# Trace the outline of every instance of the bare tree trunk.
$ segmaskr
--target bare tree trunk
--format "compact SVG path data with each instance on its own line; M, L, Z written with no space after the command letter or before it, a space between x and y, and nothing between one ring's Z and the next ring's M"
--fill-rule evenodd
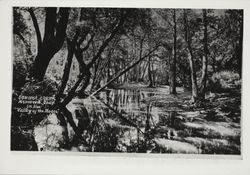
M144 78L144 76L148 67L148 61L145 65L145 67L143 69L142 76L140 77L142 82Z
M97 69L96 77L97 78L93 79L93 83L90 91L94 90L94 89L98 88L99 85L102 78L103 74L105 74L105 70L108 64L108 61L105 62L107 63L102 64L101 68L98 70Z
M244 21L243 16L244 16L243 14L243 10L241 10L241 13L240 11L242 17L242 21L240 21L240 35L239 42L238 57L239 55L238 61L239 71L240 79L242 76L242 65L243 67L242 62L243 56L242 58L243 53L242 55L243 51L243 19Z
M91 76L90 68L87 66L83 60L83 55L81 50L77 49L76 51L75 49L75 55L77 60L78 60L80 68L80 72L83 73L84 73L83 76L82 80L84 81L82 86L80 90L79 91L78 95L81 96L83 96L84 98L85 94L86 93L84 93L86 89L89 84Z
M198 90L197 86L196 71L194 65L194 61L192 49L191 44L191 39L189 33L188 21L187 17L186 10L184 10L184 19L185 35L185 41L187 46L188 52L188 58L190 67L191 77L192 91L192 95L191 99L194 103L197 100L198 96Z
M200 98L203 99L205 98L206 87L207 79L207 73L208 57L208 53L209 55L208 51L207 36L208 35L207 32L207 13L205 9L203 9L203 13L204 29L204 36L203 40L204 50L204 55L202 61L202 72L201 83L199 95Z
M90 70L92 67L101 56L101 55L106 48L113 39L115 37L125 21L126 17L129 13L129 11L124 11L126 10L122 11L121 17L119 21L109 36L102 44L99 48L97 52L93 57L91 61L86 65L83 60L83 57L82 52L86 50L89 46L92 41L93 37L92 35L91 38L88 42L88 43L84 48L80 48L80 46L83 41L85 37L79 40L78 41L77 46L76 44L77 49L75 49L75 55L81 67L82 65L82 71L81 69L79 77L75 84L71 89L68 94L63 100L60 104L56 104L55 106L52 106L56 108L64 107L69 103L76 94L76 91L79 86L85 77L85 81L81 89L78 94L79 95L81 96L81 93L84 97L85 96L84 92L89 83L90 78L91 74L90 75Z
M212 65L213 73L217 72L216 71L215 64L216 66L216 57L215 56L211 56L212 60Z
M67 84L69 78L70 70L72 62L74 51L74 43L68 40L67 42L67 46L68 52L67 58L64 69L63 74L62 80L61 81L61 85L58 93L56 97L56 103L59 102L60 102L60 97L62 96Z
M157 50L158 46L156 46L153 50L149 51L149 52L134 63L123 70L119 73L113 78L102 87L97 90L90 95L91 96L93 96L101 91L105 88L110 84L116 80L122 75L129 71L132 68L137 65L143 60L149 56L156 50Z
M38 80L40 81L43 79L50 61L55 54L59 51L63 44L65 39L66 33L66 29L68 21L69 13L69 8L60 8L57 15L57 9L58 8L52 8L50 7L45 9L46 11L45 28L43 40L41 39L41 35L37 21L37 20L33 11L30 7L29 12L33 21L34 26L36 31L37 38L38 52L36 58L34 62L33 71L33 77ZM60 16L59 20L56 15Z
M108 60L107 65L107 80L108 82L111 78L111 57L113 53L114 49L112 48L110 49L109 49L107 57Z
M84 82L78 94L83 97L86 95L85 92L85 91L89 84L91 76L91 73L89 69L86 69L86 72Z
M108 59L107 72L107 81L109 81L111 77L110 76L110 71L111 67L110 60L110 56L109 54Z
M176 48L177 32L176 15L176 11L174 8L173 13L174 29L174 43L173 54L173 58L172 62L170 59L170 94L176 94Z
M92 82L90 91L92 91L93 87L94 88L96 80L98 76L98 70L101 60L102 59L98 59L97 63L95 63L94 70L94 74Z
M151 58L149 55L148 62L148 73L149 83L149 87L154 87L154 85L151 71Z

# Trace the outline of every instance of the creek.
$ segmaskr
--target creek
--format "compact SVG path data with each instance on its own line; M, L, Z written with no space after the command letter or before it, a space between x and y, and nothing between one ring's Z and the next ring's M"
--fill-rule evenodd
M238 153L239 147L239 137L240 133L239 126L233 127L225 122L210 122L205 120L206 112L194 111L182 111L177 108L169 108L152 103L144 99L159 98L168 95L168 88L163 88L152 90L152 88L135 89L109 89L100 93L95 97L91 97L84 99L75 98L66 106L72 115L73 120L79 131L82 134L77 136L72 126L68 123L62 126L56 115L52 114L44 121L34 129L34 134L39 150L46 150L96 152L133 152L156 153L225 153L225 149L230 154Z

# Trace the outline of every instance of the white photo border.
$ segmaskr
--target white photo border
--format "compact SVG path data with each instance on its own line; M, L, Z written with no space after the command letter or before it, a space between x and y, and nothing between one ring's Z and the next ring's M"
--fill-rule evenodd
M41 0L0 0L0 49L1 53L0 60L0 119L0 174L6 174L10 173L19 174L47 174L73 174L75 173L86 174L178 174L192 175L199 174L248 174L250 171L250 139L248 139L250 135L250 106L248 102L248 97L250 97L250 82L248 65L250 65L250 51L248 48L250 45L250 35L248 31L250 31L250 0L167 0L158 0L154 1L150 0L122 0L63 0L53 0L49 1ZM12 6L39 6L43 7L47 6L66 7L127 7L150 8L197 8L220 9L244 9L244 32L243 41L242 104L242 110L241 125L242 129L241 138L241 156L200 155L173 155L169 154L165 155L151 155L114 153L55 153L23 152L10 152L10 128L11 106L12 78Z

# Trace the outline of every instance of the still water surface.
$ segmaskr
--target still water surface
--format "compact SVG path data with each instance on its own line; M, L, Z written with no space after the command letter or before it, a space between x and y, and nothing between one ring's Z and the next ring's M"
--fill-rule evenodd
M233 128L225 122L208 122L201 118L205 115L198 111L189 111L173 110L165 107L161 107L144 100L153 97L160 97L166 95L167 91L154 91L145 89L137 90L114 89L103 92L101 92L98 97L93 98L81 99L75 98L67 107L71 113L74 122L80 135L77 135L71 124L61 125L55 114L51 114L47 119L34 129L35 139L40 150L61 151L109 152L119 152L176 153L221 153L238 154L240 149L239 144L240 127L235 125Z

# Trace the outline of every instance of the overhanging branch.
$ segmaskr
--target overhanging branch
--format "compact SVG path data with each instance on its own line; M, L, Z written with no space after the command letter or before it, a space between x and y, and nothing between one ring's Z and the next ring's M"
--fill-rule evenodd
M28 12L29 12L32 19L35 30L36 31L37 43L38 44L37 47L38 53L41 47L42 41L42 40L40 31L36 16L35 15L33 9L34 8L28 8Z

